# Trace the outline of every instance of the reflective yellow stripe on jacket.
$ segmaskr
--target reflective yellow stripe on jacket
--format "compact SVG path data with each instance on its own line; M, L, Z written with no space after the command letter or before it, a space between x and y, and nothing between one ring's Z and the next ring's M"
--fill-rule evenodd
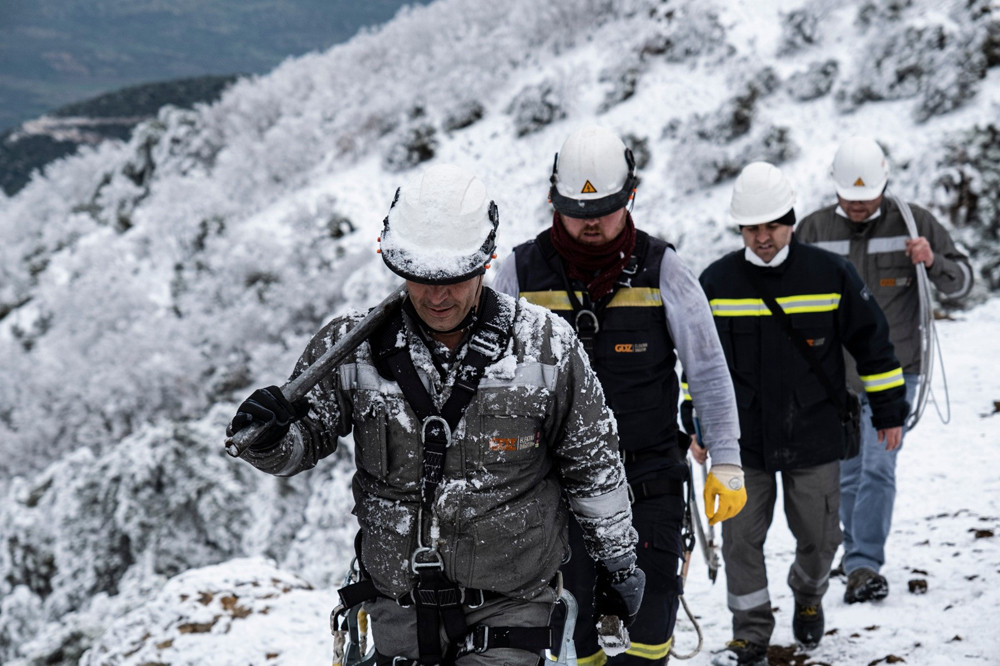
M643 307L662 306L662 298L658 288L638 287L623 287L617 291L607 307ZM568 294L563 290L557 291L522 291L519 295L531 303L545 307L553 311L572 311L572 306ZM582 302L583 296L582 292L576 292L576 298Z
M871 375L863 375L860 377L864 385L865 393L871 393L878 392L905 385L902 368L898 367L888 372Z
M836 293L827 294L809 294L781 297L775 299L786 314L812 313L834 311L838 309L842 294ZM772 316L771 311L763 300L758 298L748 298L746 299L711 299L710 304L713 316L721 317Z
M787 314L824 312L838 309L841 295L837 293L811 294L783 297L775 299ZM710 301L713 316L724 317L770 316L771 312L763 299L714 299ZM902 369L897 368L888 372L871 375L861 376L866 393L874 393L904 385Z

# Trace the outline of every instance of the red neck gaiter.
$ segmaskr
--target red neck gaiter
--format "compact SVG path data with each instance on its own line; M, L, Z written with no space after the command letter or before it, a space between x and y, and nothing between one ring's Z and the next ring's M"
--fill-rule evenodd
M609 243L599 246L585 245L573 239L565 228L558 212L554 213L550 237L556 252L568 262L568 278L586 283L592 301L596 301L611 291L623 268L627 265L634 250L636 241L636 231L630 213L626 211L626 225L621 234Z

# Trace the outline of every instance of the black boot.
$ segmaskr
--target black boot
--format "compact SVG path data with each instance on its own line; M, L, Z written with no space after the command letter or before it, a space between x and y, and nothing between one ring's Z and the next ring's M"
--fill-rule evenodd
M849 573L844 598L845 602L852 603L884 599L889 593L888 581L881 575L869 568L862 567Z
M743 639L734 639L729 642L724 649L716 653L711 662L713 666L767 666L767 646L756 644Z
M805 649L810 649L818 645L824 634L825 624L824 612L821 604L810 605L806 604L800 604L796 602L792 625L794 637Z

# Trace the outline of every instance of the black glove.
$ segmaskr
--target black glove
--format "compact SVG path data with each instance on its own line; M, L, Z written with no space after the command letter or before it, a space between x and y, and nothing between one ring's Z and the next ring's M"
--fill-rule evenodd
M254 391L239 407L237 413L227 428L227 436L232 437L235 433L253 423L260 424L264 429L251 448L256 449L267 449L281 441L288 432L291 424L305 416L309 410L309 403L304 397L290 404L276 385Z
M598 564L595 586L594 617L597 622L601 616L617 616L627 628L633 622L641 604L646 578L644 572L635 566L634 561L627 566L610 572L605 564Z

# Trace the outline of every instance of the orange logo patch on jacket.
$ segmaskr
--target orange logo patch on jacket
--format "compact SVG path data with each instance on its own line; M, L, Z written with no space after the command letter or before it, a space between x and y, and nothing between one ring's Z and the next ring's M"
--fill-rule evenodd
M617 353L642 353L647 351L648 343L622 343L614 345L614 351Z
M536 432L535 434L531 435L516 437L492 437L489 441L489 451L515 451L529 449L538 447L540 440L540 432Z

